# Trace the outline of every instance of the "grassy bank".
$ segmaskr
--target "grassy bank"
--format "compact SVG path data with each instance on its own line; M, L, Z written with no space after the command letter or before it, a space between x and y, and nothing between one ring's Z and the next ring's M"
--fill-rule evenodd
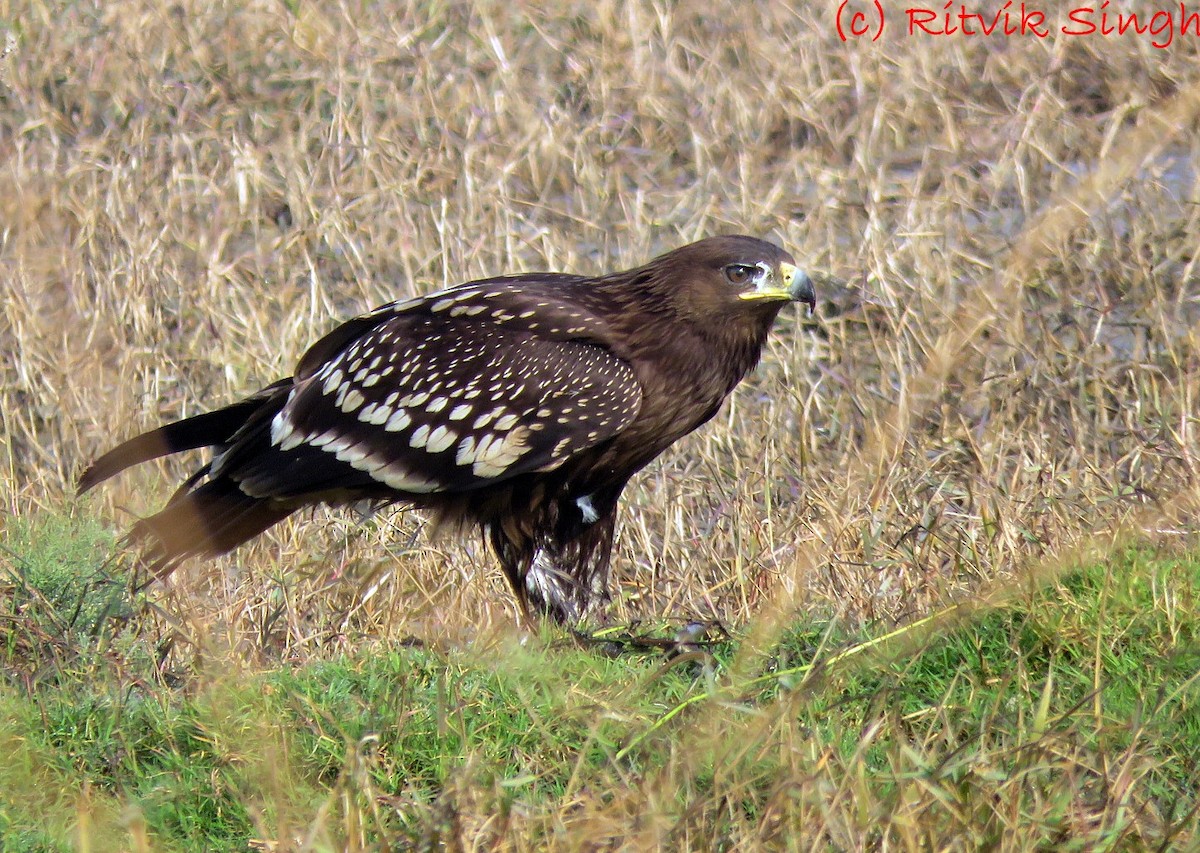
M1074 845L1080 849L1150 847L1196 839L1200 716L1200 560L1131 550L969 610L942 612L900 631L874 632L798 621L779 644L731 667L747 651L738 636L678 656L610 654L547 636L444 649L376 644L300 665L252 663L232 650L203 649L187 672L167 670L142 626L138 601L112 606L110 586L86 581L103 574L104 537L64 521L15 538L26 550L6 555L0 733L8 761L0 772L0 836L9 850L86 846L91 849L370 848L427 845L581 849L623 843L736 849L746 845L873 847Z

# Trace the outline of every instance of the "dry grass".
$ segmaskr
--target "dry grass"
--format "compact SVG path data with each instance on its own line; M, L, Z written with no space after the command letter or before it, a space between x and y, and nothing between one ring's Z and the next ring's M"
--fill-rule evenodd
M745 231L781 242L808 268L828 272L816 324L784 316L761 368L717 419L635 480L623 510L614 620L696 614L770 630L794 611L895 624L989 591L1118 530L1173 537L1195 511L1197 402L1200 392L1196 251L1200 243L1200 40L1180 38L1166 51L1142 39L899 38L843 46L824 5L573 2L547 14L516 4L66 3L0 2L0 21L16 38L0 66L0 216L0 501L13 519L72 506L72 481L86 460L137 430L226 401L286 373L305 346L340 319L384 301L498 271L546 268L590 272L638 264L656 252L708 234ZM346 512L317 512L214 564L189 566L160 591L159 604L185 637L298 661L373 639L458 641L510 631L516 611L481 543L429 542L414 514L389 514L364 525ZM186 467L175 462L126 475L78 511L119 521L159 506Z

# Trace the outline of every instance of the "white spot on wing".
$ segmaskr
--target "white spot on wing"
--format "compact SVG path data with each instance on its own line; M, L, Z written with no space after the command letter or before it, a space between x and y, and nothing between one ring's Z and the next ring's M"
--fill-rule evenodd
M473 462L475 458L475 452L476 438L473 436L467 436L460 444L455 459L456 463L464 466Z
M362 454L353 459L348 460L353 468L372 474L376 471L384 467L387 463L387 459L382 457L366 453L364 447L359 445L351 449ZM338 454L338 458L342 458L342 454ZM348 453L351 451L344 451Z
M504 414L506 410L504 406L499 406L477 418L472 425L472 429L481 429L487 426L494 419Z
M292 427L284 412L281 411L272 418L270 434L272 444L279 445L291 435L293 431Z
M325 380L322 390L325 395L332 395L344 379L344 373L339 369L331 372Z
M447 449L457 441L458 434L441 424L431 432L426 447L426 451L430 453L439 453Z
M391 416L384 427L385 431L390 432L397 432L406 428L411 422L411 418L406 411L402 409L398 409Z
M381 404L369 404L360 411L358 416L361 421L376 425L384 424L392 414L392 407Z
M372 472L372 477L387 485L400 491L425 494L437 491L440 487L439 483L423 478L408 471L396 464L391 464Z
M367 470L362 461L367 458L368 454L367 450L363 445L345 443L335 449L333 442L327 448L331 450L335 450L335 457L341 461L350 463L354 467L360 470Z
M337 433L332 430L328 430L322 433L314 435L309 435L308 442L312 447L323 448L337 438Z
M493 477L503 473L511 467L513 463L529 450L528 440L529 430L524 427L518 427L501 438L489 436L492 440L476 454L476 459L472 467L473 474L482 477Z
M450 314L453 318L464 315L471 316L475 316L482 313L488 309L483 305L459 305L451 309Z

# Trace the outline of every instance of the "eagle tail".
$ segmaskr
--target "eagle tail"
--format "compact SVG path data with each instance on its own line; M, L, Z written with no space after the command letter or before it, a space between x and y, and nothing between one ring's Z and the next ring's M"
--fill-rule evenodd
M122 543L139 548L145 565L155 577L165 575L190 556L214 556L225 553L287 517L298 508L298 503L248 495L233 478L213 473L213 463L208 462L188 477L161 511L136 523ZM83 493L130 466L177 452L211 446L219 453L246 439L254 444L267 427L270 418L285 402L292 379L278 381L247 398L221 409L193 416L134 437L98 458L79 478L78 493Z
M246 495L236 482L226 477L218 477L203 484L191 491L177 494L160 512L137 522L128 535L125 543L141 548L144 562L155 577L167 574L186 558L193 556L215 556L229 551L287 517L297 508L296 504Z
M284 387L292 384L291 378L274 383L256 394L222 409L201 414L168 424L130 439L97 459L81 475L77 484L77 493L82 494L127 468L160 457L182 451L204 447L225 445L240 428Z

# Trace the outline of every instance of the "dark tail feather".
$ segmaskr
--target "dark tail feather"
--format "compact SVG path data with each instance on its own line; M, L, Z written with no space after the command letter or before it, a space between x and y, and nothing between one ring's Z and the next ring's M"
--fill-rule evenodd
M81 476L77 485L78 493L83 493L128 467L166 455L185 450L225 444L269 398L282 388L292 383L291 378L276 382L254 395L227 407L181 420L132 438L97 459Z
M215 556L226 552L259 534L295 511L297 506L269 499L257 498L245 494L234 481L223 477L203 484L193 491L177 496L160 512L138 522L126 538L127 543L140 546L144 549L144 558L151 572L157 577L168 573L183 560L191 556Z

